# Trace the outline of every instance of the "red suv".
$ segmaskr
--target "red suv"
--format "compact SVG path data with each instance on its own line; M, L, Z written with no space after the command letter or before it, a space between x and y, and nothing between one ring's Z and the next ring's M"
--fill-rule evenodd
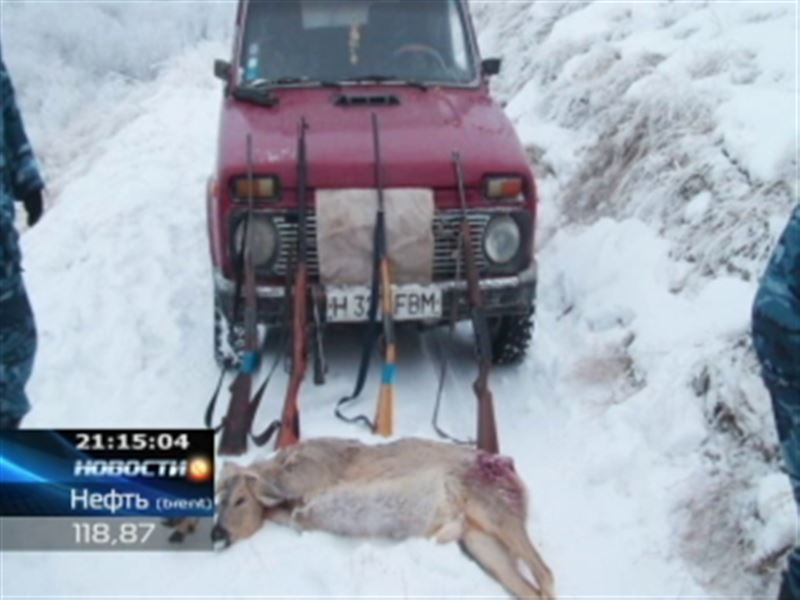
M251 189L256 207L253 229L259 321L271 326L283 320L288 274L298 241L297 186L297 123L307 119L309 213L306 219L312 312L321 323L366 321L367 313L376 189L371 118L375 113L380 123L383 177L386 194L389 255L394 275L395 320L434 325L470 318L465 279L459 251L459 226L462 219L452 153L459 152L463 163L469 221L492 333L494 362L509 363L522 359L530 343L537 277L533 248L536 190L529 163L509 119L490 95L488 79L500 71L499 59L481 60L466 0L307 0L273 1L240 0L232 62L215 61L215 75L226 82L219 131L217 168L208 185L207 217L215 288L215 344L217 360L230 363L241 343L241 325L233 319L239 244ZM246 137L251 136L254 179L250 186Z

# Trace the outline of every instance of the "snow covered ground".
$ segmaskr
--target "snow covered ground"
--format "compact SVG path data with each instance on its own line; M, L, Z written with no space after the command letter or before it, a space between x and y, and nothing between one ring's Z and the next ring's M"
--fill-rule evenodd
M539 230L543 267L561 271L566 291L554 304L569 309L564 318L578 327L589 353L617 355L623 361L627 386L616 393L600 387L600 398L621 404L615 410L633 413L650 446L662 446L662 460L677 466L684 476L681 484L664 489L663 501L674 502L670 516L675 546L696 579L712 592L754 594L770 590L781 551L795 536L795 521L784 479L775 475L777 457L771 413L750 347L748 314L757 279L798 195L798 5L774 2L598 3L475 3L484 52L506 57L505 74L495 85L531 154L542 183L546 219ZM523 21L525 35L515 34Z
M540 294L534 352L523 366L496 370L492 380L504 452L512 456L531 493L530 533L555 573L558 595L613 597L774 594L782 552L796 538L794 508L779 467L768 401L748 345L749 309L758 275L797 195L797 7L790 3L578 3L472 2L485 54L505 57L504 75L495 83L536 164L542 195L539 229ZM58 140L42 126L32 128L57 187L51 212L23 237L27 280L40 328L40 349L30 391L35 407L25 425L46 427L197 426L217 373L211 354L211 289L204 219L204 184L213 160L220 87L210 76L211 59L227 55L227 43L203 41L169 59L106 102L76 110L87 135ZM254 537L218 555L9 554L2 556L2 595L136 595L499 596L503 590L451 546L341 539L268 526ZM403 435L433 436L429 424L436 383L433 339L406 331L399 340L398 431ZM303 435L368 436L333 419L332 403L352 386L359 342L345 331L331 337L331 376L326 388L303 387ZM443 418L450 431L471 434L474 402L468 386L475 374L465 330L454 344L434 333L454 357ZM47 83L17 75L41 48L17 31L3 51L32 119L47 119L56 100L37 99ZM278 410L285 381L277 380L258 420L265 422ZM375 373L364 395L371 404L377 382ZM27 22L33 40L42 34Z

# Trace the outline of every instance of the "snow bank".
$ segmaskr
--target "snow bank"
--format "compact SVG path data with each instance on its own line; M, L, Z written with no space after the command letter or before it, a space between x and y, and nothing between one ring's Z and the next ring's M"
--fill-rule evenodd
M485 55L503 56L504 74L493 83L528 147L541 183L544 207L539 229L543 271L556 270L552 286L543 286L542 298L563 312L563 319L581 331L580 346L588 355L575 377L594 382L598 402L624 402L616 417L630 420L666 462L681 465L687 483L665 489L667 501L676 503L671 518L676 550L688 560L697 579L716 593L769 593L786 548L794 538L795 514L784 476L775 474L779 460L769 404L749 344L749 310L757 279L798 195L797 7L781 3L709 3L472 2Z
M215 121L222 92L207 65L224 47L209 41L172 62L156 81L137 90L139 114L120 124L113 137L94 147L88 172L70 181L61 192L57 204L38 225L23 236L27 283L33 289L51 290L32 296L41 336L37 359L43 374L33 384L32 394L43 399L42 408L54 423L117 426L121 407L126 406L125 424L181 421L181 398L189 411L196 395L208 395L202 383L169 375L179 364L209 370L215 368L207 361L208 339L192 316L204 321L211 313L210 297L199 293L197 288L210 290L211 278L204 221L206 180L213 167L215 140L207 125ZM104 401L90 410L76 410L74 403L62 401L79 393ZM172 397L177 404L169 410L130 400L155 396ZM113 365L114 378L101 376L106 365ZM109 331L98 325L102 323L114 324ZM56 272L59 292L52 289ZM68 382L55 374L69 373ZM171 380L177 387L162 387Z
M704 276L729 273L748 279L756 277L777 234L771 219L786 216L797 195L797 140L795 52L796 27L794 9L782 3L713 4L535 3L474 3L485 54L496 53L506 58L504 74L495 87L508 101L508 111L535 156L542 174L552 173L560 187L550 200L558 205L564 222L591 222L602 216L641 218L675 243L674 254L696 264L695 272ZM707 204L688 221L684 209L703 193ZM507 34L520 20L526 23L526 36Z
M0 14L3 56L15 86L28 131L46 174L51 197L58 197L61 184L87 168L86 155L95 156L97 146L110 137L120 125L141 113L140 98L135 92L140 84L156 77L168 59L202 41L227 39L232 31L234 2L202 2L202 10L193 2L108 2L90 1L77 3L20 1L4 2Z

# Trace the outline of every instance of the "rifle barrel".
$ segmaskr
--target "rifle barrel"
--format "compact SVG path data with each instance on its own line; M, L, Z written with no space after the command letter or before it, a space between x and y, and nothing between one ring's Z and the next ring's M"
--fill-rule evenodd
M300 123L300 133L298 147L298 230L299 261L305 263L307 256L307 238L306 234L307 214L307 179L306 132L308 128L308 123L303 116Z
M477 398L477 445L479 449L492 453L499 453L499 446L492 395L488 385L488 378L491 365L491 341L477 266L472 250L471 233L467 219L468 215L462 162L459 153L453 153L453 161L457 179L459 197L462 213L462 245L466 266L466 274L470 312L479 358L478 375L472 387Z
M247 436L250 431L253 415L251 400L253 376L258 367L258 353L257 306L255 272L252 257L252 222L254 210L252 137L247 135L247 153L249 188L248 211L244 225L245 229L242 237L244 260L244 284L245 306L244 312L245 346L240 369L231 387L231 397L222 432L220 443L220 454L229 455L241 455L247 450Z
M375 157L374 166L375 178L378 195L378 209L380 213L384 213L384 188L381 151L379 135L379 126L377 114L373 113L372 116L373 143Z
M306 299L308 287L306 218L307 214L307 176L306 131L308 127L306 120L301 118L298 142L298 258L295 275L292 323L292 370L282 412L280 432L276 442L276 448L282 448L298 442L300 437L300 426L298 398L306 367L306 348L305 339L307 319L307 310Z

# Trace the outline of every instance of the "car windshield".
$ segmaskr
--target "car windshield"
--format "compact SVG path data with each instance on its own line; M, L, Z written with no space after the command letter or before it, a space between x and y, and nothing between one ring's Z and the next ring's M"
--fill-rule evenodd
M419 83L468 84L475 80L476 74L460 0L251 0L247 6L245 30L240 60L241 80L246 83L261 82L288 85L310 82L406 81Z

